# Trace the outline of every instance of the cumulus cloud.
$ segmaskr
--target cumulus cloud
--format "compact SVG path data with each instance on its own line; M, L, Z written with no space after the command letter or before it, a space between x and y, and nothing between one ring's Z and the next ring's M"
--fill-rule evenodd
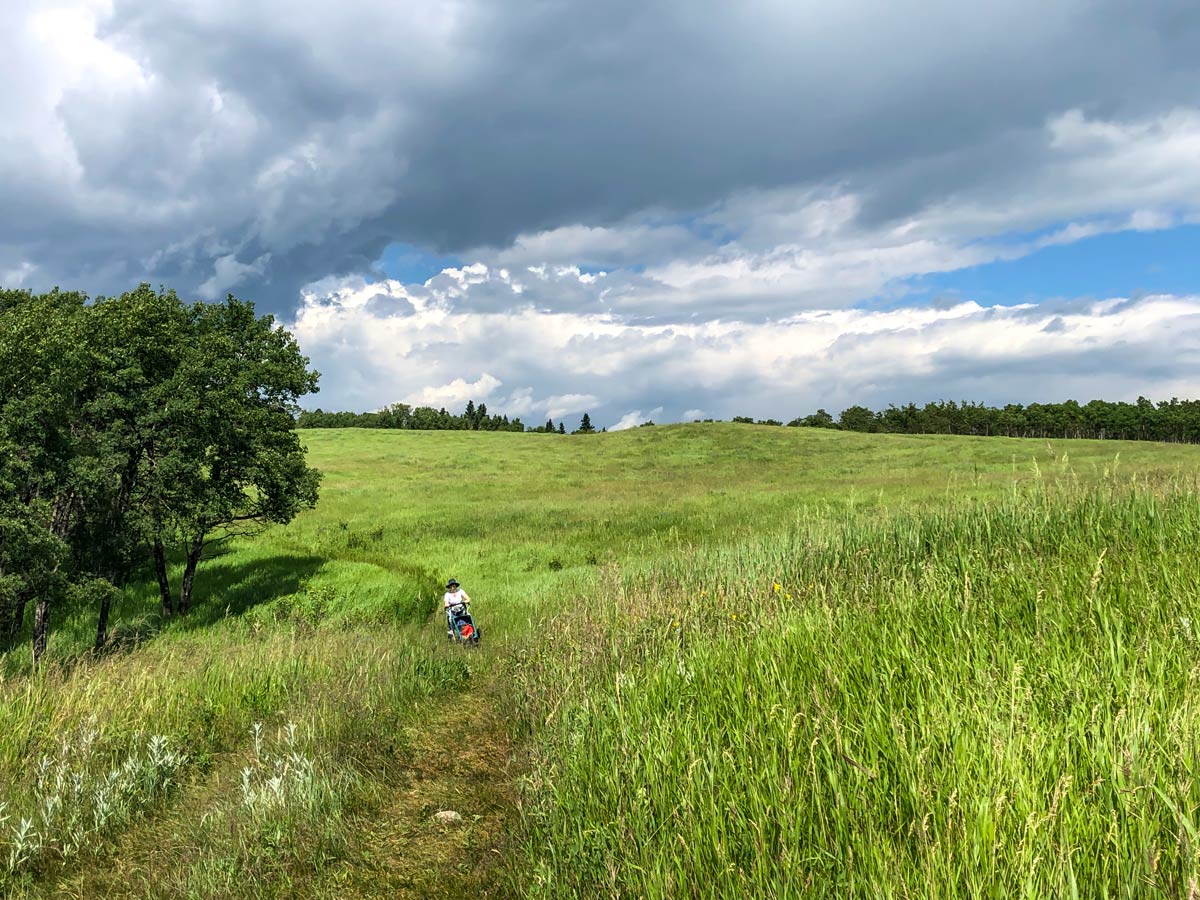
M914 276L952 271L989 262L1015 259L1038 250L1112 232L1161 230L1200 220L1200 167L1187 162L1200 157L1200 111L1176 109L1155 118L1123 124L1088 118L1075 109L1047 121L1040 133L1044 167L981 182L899 220L869 221L870 193L855 193L847 186L822 189L791 187L737 192L709 209L686 229L673 222L657 224L636 220L598 230L567 227L519 237L512 246L489 258L512 263L534 248L543 258L561 261L557 272L569 272L566 259L641 266L639 273L603 272L608 309L632 315L677 318L697 315L766 317L806 308L831 308L876 296ZM1045 232L1030 234L1052 223L1062 223Z
M472 398L531 420L592 412L614 428L661 406L664 417L783 415L815 405L917 399L954 393L995 401L1054 394L1122 396L1128 391L1195 393L1184 367L1194 349L1194 297L1009 308L910 299L912 280L1123 231L1156 231L1200 221L1199 7L1192 0L963 3L704 3L564 2L515 6L490 0L438 4L345 0L335 6L267 0L152 3L134 0L12 0L0 6L0 50L21 84L0 94L9 140L0 144L0 279L10 285L112 292L143 279L208 299L232 290L291 320L325 377L324 405L365 409L398 400L453 406ZM462 260L418 284L390 282L376 264L392 242Z
M269 262L270 254L264 254L250 263L240 263L233 253L217 258L214 263L214 270L212 276L198 287L196 292L202 299L216 300L245 280L248 276L261 274L265 266Z
M472 383L460 377L445 385L428 385L417 391L406 394L403 399L413 405L440 407L460 407L473 400L485 401L491 398L494 392L503 382L485 371Z
M597 427L631 427L648 418L669 421L715 416L791 417L823 406L835 410L854 403L883 404L942 398L1002 402L1080 398L1133 399L1140 392L1162 397L1195 392L1194 372L1200 361L1200 296L1169 296L1003 307L964 302L949 306L911 306L888 310L847 309L808 311L784 319L760 322L634 323L604 314L525 309L505 312L463 312L431 302L412 314L386 315L369 303L381 286L365 284L324 295L308 295L293 324L296 334L319 369L338 371L348 358L361 379L330 378L320 402L334 408L376 408L401 397L487 401L490 409L523 416L528 423L590 411ZM391 282L386 289L403 295L406 286Z
M1188 0L1041 3L1018 0L977 8L946 0L910 5L871 2L721 5L564 2L521 6L481 0L432 5L363 0L297 6L282 0L157 4L131 0L13 0L0 8L0 49L22 85L0 95L0 110L12 139L0 151L0 272L30 269L25 282L109 291L143 278L205 295L232 288L278 311L294 308L303 285L329 276L366 275L388 242L407 242L518 272L537 265L601 268L635 283L622 298L634 315L658 303L661 316L780 315L798 307L843 304L915 269L940 272L977 261L978 240L1094 216L1116 229L1133 216L1195 216L1198 206L1195 168L1200 8ZM587 294L564 294L553 308L567 308ZM644 267L657 294L635 284Z
M655 416L661 416L663 412L663 407L659 406L643 415L642 410L635 410L625 414L607 430L614 431L628 430L639 426L653 420ZM684 420L688 419L685 413Z

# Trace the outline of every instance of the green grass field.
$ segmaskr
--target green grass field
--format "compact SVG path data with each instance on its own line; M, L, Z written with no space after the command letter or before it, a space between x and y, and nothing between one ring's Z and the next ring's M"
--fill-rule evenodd
M196 610L182 621L160 622L152 585L131 588L116 609L115 648L100 659L90 656L91 617L69 613L54 624L51 667L31 675L23 646L0 658L0 884L14 896L1046 897L1200 897L1198 664L1200 448L1149 444L894 436L716 424L648 428L591 437L501 433L318 431L303 435L325 479L320 505L288 526L233 541L199 570ZM486 637L478 652L447 646L435 608L448 575L462 580ZM465 816L454 832L432 823L432 813L449 806Z

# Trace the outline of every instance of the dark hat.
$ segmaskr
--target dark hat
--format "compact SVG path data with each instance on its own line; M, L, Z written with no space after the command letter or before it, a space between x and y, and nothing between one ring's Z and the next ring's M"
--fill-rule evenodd
M448 582L446 586L448 587L459 586L459 584L453 577Z

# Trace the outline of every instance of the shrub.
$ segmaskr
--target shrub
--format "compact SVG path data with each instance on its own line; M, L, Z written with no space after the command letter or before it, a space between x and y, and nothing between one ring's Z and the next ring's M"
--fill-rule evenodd
M41 757L23 802L11 807L0 801L0 883L47 860L65 861L79 854L93 836L102 835L129 822L135 815L164 796L175 785L179 771L190 761L187 755L172 748L168 738L158 734L136 740L123 755L110 756L99 750L96 729L88 727L62 737L54 754Z

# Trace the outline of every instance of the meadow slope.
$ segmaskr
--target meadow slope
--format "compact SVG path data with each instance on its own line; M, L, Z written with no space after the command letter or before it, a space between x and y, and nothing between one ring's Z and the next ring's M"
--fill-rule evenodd
M1191 630L1200 590L1193 554L1200 531L1195 484L1200 448L1141 443L914 437L714 424L648 428L591 437L501 433L318 431L304 433L312 462L326 473L320 505L288 526L234 541L200 569L197 608L185 621L160 622L151 584L128 590L115 611L115 651L90 657L91 620L83 614L57 623L48 670L31 676L24 647L0 659L0 881L15 896L810 896L1190 896L1197 878L1194 771L1200 722L1193 704L1198 646ZM449 574L465 583L486 636L480 653L448 648L433 608ZM428 817L450 803L467 817L461 831L446 835Z

